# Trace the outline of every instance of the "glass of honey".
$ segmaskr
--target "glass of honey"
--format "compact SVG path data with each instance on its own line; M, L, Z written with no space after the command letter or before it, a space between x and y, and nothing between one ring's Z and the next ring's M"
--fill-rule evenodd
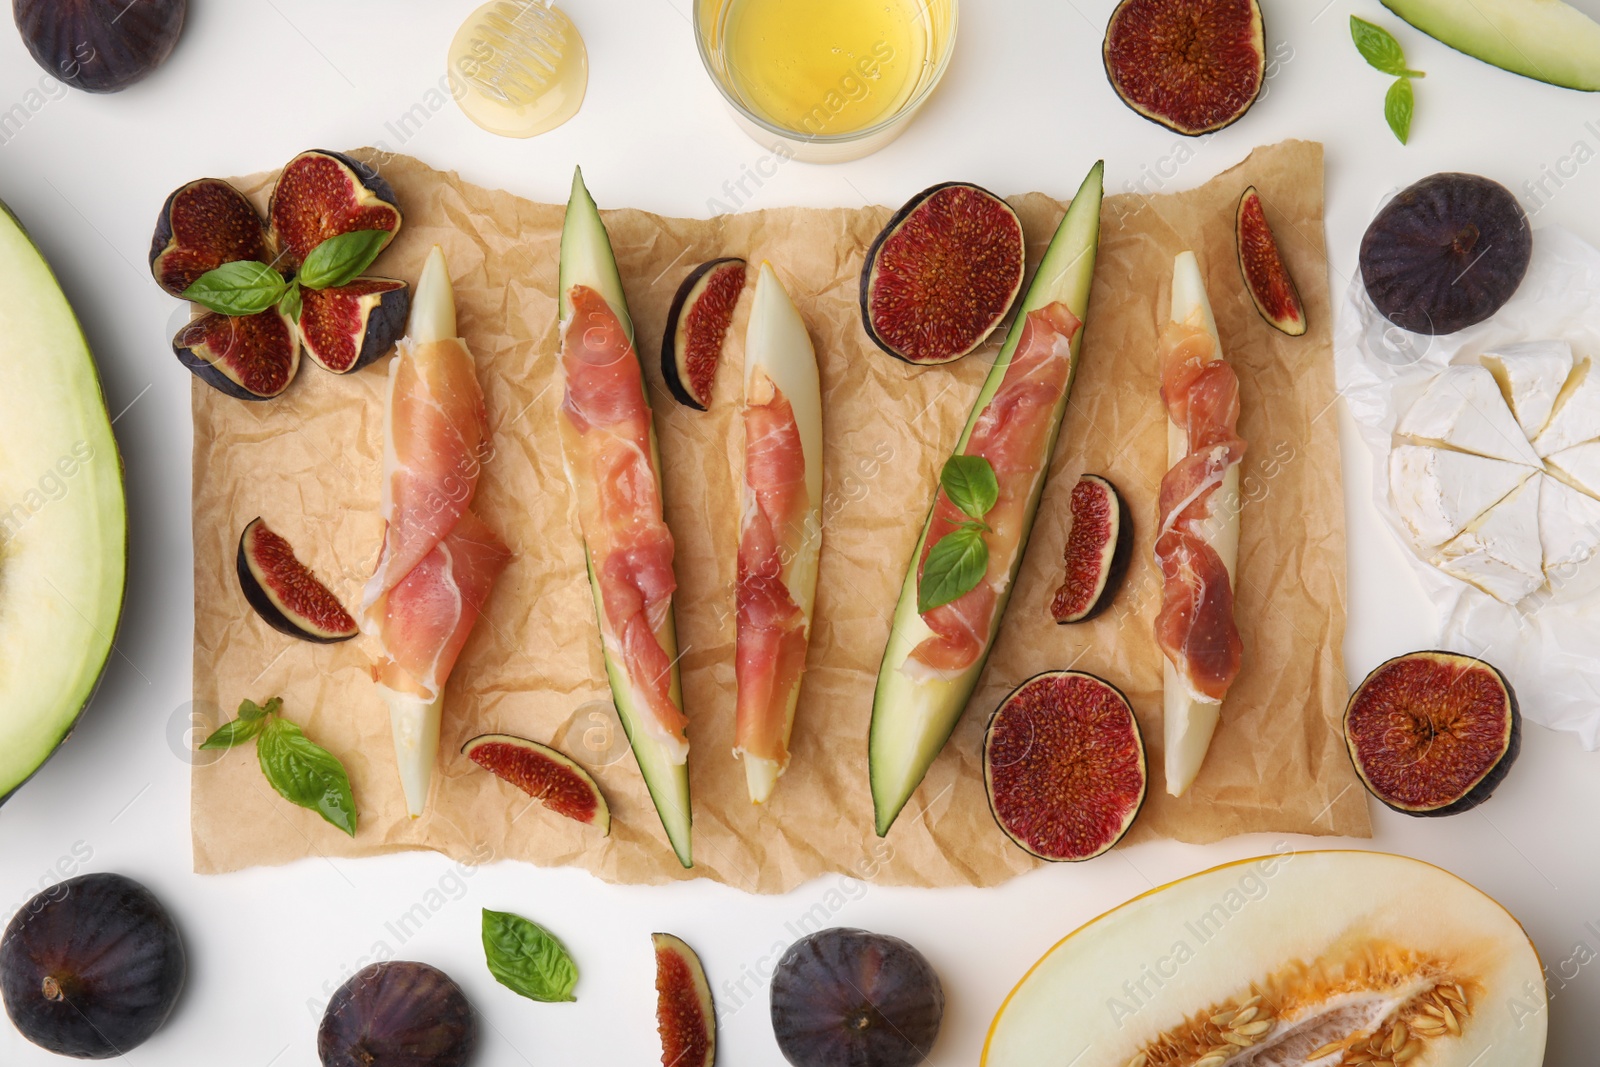
M806 162L830 163L856 159L878 150L900 134L943 77L953 50L957 20L957 0L696 0L695 32L702 60L740 125L751 137L775 151Z

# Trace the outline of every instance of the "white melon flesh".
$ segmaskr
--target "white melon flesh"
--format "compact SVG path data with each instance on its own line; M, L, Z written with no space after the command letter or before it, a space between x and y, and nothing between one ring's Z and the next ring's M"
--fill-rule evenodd
M1396 15L1451 47L1508 71L1567 88L1589 91L1600 90L1600 24L1563 0L1381 0Z
M94 362L72 310L41 255L13 217L0 204L0 422L6 437L0 448L0 801L10 794L46 760L71 729L92 693L109 655L122 604L126 565L126 511L119 459Z
M1393 1053L1406 1048L1405 1062L1430 1067L1539 1067L1544 1057L1547 1014L1543 972L1534 948L1519 923L1495 901L1445 870L1400 856L1354 851L1285 853L1220 867L1158 889L1105 914L1058 943L1022 979L997 1012L982 1056L983 1067L1195 1067L1328 1067L1347 1062L1396 1062ZM1376 1042L1380 1055L1364 1056Z

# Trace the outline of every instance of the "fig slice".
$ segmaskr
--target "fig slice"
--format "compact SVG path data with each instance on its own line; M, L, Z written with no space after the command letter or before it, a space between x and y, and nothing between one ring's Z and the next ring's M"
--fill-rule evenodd
M716 1057L716 1016L713 998L698 955L680 938L668 933L653 933L652 940L656 961L657 1020L662 1049L662 1067L712 1067Z
M1262 15L1258 0L1122 0L1109 19L1103 46L1104 67L1112 87L1131 110L1182 135L1197 136L1230 126L1245 114L1258 98L1266 74Z
M1259 314L1272 327L1289 336L1303 336L1308 328L1303 302L1294 281L1282 259L1276 240L1266 220L1262 199L1254 186L1248 186L1241 196L1236 215L1236 234L1239 265L1247 288Z
M680 403L700 411L708 411L716 371L738 299L746 284L747 261L737 258L720 258L702 264L688 275L675 294L669 313L661 350L661 363L664 380L674 398Z
M242 261L272 262L265 224L247 198L228 182L207 178L188 183L171 193L161 209L152 239L149 262L152 275L164 291L180 298L191 284L207 272L228 263Z
M410 307L409 293L405 282L379 278L359 278L343 286L319 290L301 289L301 309L297 326L306 354L321 367L338 375L362 369L389 351L404 334Z
M1064 552L1065 579L1053 598L1051 612L1056 621L1063 624L1087 621L1102 613L1114 598L1127 572L1133 550L1133 525L1129 508L1113 484L1101 475L1084 474L1070 494L1070 524Z
M241 588L248 603L267 624L279 632L311 642L327 644L350 640L359 634L359 626L338 600L295 555L289 542L268 528L258 516L247 525L241 535L236 558L236 568Z
M462 753L471 761L543 803L546 808L581 823L597 827L602 836L609 836L611 825L609 806L594 779L581 765L557 750L530 740L508 734L485 734L471 739L463 746Z
M400 229L402 218L392 186L370 166L344 154L326 150L309 150L298 155L283 168L269 203L270 235L280 254L276 266L287 275L298 269L310 252L327 239L354 231L383 229L392 235Z
M1487 800L1507 775L1520 751L1521 715L1514 691L1502 672L1481 659L1446 651L1420 651L1390 659L1370 673L1351 697L1344 716L1344 733L1351 760L1366 789L1392 810L1418 817L1448 816L1471 810Z
M999 826L1015 844L1038 858L1051 861L1084 861L1108 851L1127 833L1141 809L1147 793L1148 773L1142 736L1131 706L1119 689L1094 675L1076 671L1051 671L1030 678L1003 700L990 722L984 743L984 775L991 809Z
M1024 238L1020 221L1008 203L986 190L970 183L946 182L923 190L897 211L869 249L862 268L859 299L865 330L876 345L897 358L919 366L955 361L979 348L1006 316L1021 289L1025 270Z
M285 391L299 369L300 347L294 323L274 307L252 316L232 317L209 312L185 325L173 339L173 350L178 359L200 379L229 396L246 400L269 400Z

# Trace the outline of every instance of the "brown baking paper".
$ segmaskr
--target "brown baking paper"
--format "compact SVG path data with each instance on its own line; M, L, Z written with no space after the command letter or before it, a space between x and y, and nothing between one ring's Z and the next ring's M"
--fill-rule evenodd
M610 881L646 884L704 876L755 892L781 892L829 871L896 885L994 885L1036 865L997 830L985 800L979 752L988 717L1008 689L1040 670L1073 667L1098 673L1125 689L1140 717L1152 768L1149 800L1129 838L1207 842L1250 831L1367 835L1370 824L1336 728L1344 700L1345 550L1323 228L1321 146L1293 141L1258 150L1232 170L1190 193L1109 196L1080 372L1033 538L995 650L966 716L885 842L874 837L865 753L874 681L902 578L938 475L993 357L994 345L952 366L914 369L877 351L862 333L856 299L861 259L889 209L777 209L702 220L667 219L633 210L605 211L653 393L680 590L676 598L686 708L691 720L695 869L679 868L608 706L598 636L556 430L557 262L562 209L479 188L402 156L374 158L405 208L405 227L371 272L414 281L430 245L443 245L455 280L462 333L474 350L490 413L494 444L473 507L516 552L450 679L433 800L421 820L406 818L385 710L373 688L365 640L323 647L279 636L246 607L233 572L238 531L259 514L351 605L376 560L384 362L344 378L305 364L285 396L266 404L239 403L199 383L194 386L195 700L207 730L245 699L282 695L286 712L348 767L362 821L354 840L273 794L248 750L195 754L192 815L196 870L211 873L298 859L433 849L470 863L503 858L583 867ZM787 773L764 809L747 801L743 769L731 756L735 699L733 599L742 443L737 414L748 298L741 302L708 414L674 404L660 382L657 347L674 289L695 263L727 255L772 262L807 321L821 362L826 429L824 540L812 644ZM1150 549L1157 487L1167 463L1154 343L1168 300L1173 254L1193 247L1203 264L1225 352L1243 379L1244 505L1237 612L1247 653L1205 766L1187 797L1168 798L1161 775L1161 659L1151 632L1160 588ZM1112 609L1086 625L1056 626L1046 611L1060 574L1070 488L1082 470L1105 473L1125 492L1137 529L1135 563ZM502 731L557 745L592 768L615 814L610 838L554 815L457 754L465 739ZM1286 339L1260 320L1241 284L1233 236L1235 202L1246 184L1256 184L1308 307L1310 334ZM1036 262L1063 210L1057 201L1032 193L1015 200ZM241 183L264 206L267 178Z

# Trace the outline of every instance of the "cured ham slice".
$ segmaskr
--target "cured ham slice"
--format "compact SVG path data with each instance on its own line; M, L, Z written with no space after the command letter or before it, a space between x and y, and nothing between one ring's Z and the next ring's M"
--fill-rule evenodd
M821 536L821 400L816 358L803 322L769 264L762 264L746 345L744 427L746 438L743 501L738 559L736 676L738 689L735 754L744 760L749 793L754 803L764 803L789 762L789 744L808 647Z
M649 406L640 365L624 325L599 292L581 283L567 290L573 313L564 328L560 365L564 393L559 420L567 472L577 498L578 515L598 596L600 629L607 654L622 662L646 730L679 766L688 758L687 723L676 688L671 646L674 541L665 522Z
M510 559L509 550L471 510L488 434L486 409L470 351L456 335L453 295L443 253L435 247L418 282L409 330L391 364L385 413L382 512L386 525L382 555L363 597L363 627L381 648L372 673L390 710L400 772L410 814L415 818L424 810L437 754L444 687L496 580Z
M1169 468L1160 485L1155 557L1163 578L1163 599L1154 630L1165 659L1166 778L1169 792L1176 796L1185 792L1197 774L1218 719L1220 707L1241 667L1243 646L1234 617L1233 587L1240 511L1239 470L1247 446L1236 430L1241 408L1238 376L1221 355L1210 309L1193 253L1182 253L1176 261L1171 319L1160 337L1161 395L1169 416Z
M1050 459L1044 446L1055 429L1055 411L1071 380L1072 340L1082 324L1065 303L1055 302L1029 313L1017 348L999 386L976 421L961 454L988 459L995 472L999 488L997 502L983 520L990 529L983 535L989 552L986 575L975 588L955 600L920 616L931 633L912 650L907 662L938 676L956 675L975 664L989 644L997 621L995 608L1006 592L1028 523L1028 511L1033 492ZM923 545L918 578L934 545L967 519L941 489L936 499L932 521Z

